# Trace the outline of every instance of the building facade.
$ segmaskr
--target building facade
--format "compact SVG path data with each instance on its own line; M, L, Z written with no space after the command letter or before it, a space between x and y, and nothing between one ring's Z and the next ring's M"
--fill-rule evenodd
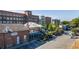
M28 22L35 22L35 23L39 24L39 16L37 15L32 15L32 11L25 11L25 13L27 16Z
M41 16L40 19L40 24L43 25L50 24L51 22L51 17Z
M20 13L12 12L8 11L0 10L0 23L3 24L25 24L27 22L32 22L39 23L39 16L35 15L32 15L32 11L25 11L25 13Z
M40 16L40 21L39 21L41 25L45 25L45 16Z
M45 22L46 24L50 24L51 22L51 17L45 17Z
M58 25L60 25L60 20L58 19L52 19L52 23Z
M0 48L9 48L17 45L28 41L27 36L28 38L29 31L26 27L25 28L23 24L0 24Z
M13 12L8 11L0 10L0 23L3 24L23 24L27 22L27 16L25 14Z

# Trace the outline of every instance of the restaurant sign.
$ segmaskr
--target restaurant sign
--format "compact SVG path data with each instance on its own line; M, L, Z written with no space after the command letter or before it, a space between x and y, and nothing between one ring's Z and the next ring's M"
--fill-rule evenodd
M15 36L19 34L17 32L13 32L12 34L11 32L11 36Z

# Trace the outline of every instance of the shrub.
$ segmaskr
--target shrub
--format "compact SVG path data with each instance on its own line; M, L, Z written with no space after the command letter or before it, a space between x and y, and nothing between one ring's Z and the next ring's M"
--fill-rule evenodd
M79 28L74 28L71 30L74 34L75 36L78 32L79 34Z

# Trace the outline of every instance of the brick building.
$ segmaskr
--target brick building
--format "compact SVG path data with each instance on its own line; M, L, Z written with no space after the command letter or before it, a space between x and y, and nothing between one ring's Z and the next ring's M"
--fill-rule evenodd
M27 22L32 22L39 23L39 16L35 15L32 15L32 11L25 11L25 13L20 13L8 11L0 10L0 24L25 24Z
M25 13L27 16L28 22L35 22L35 23L39 24L39 16L37 15L32 15L32 11L25 11Z
M18 45L16 44L21 44L21 43L29 41L27 39L28 32L29 33L28 29L23 26L25 25L19 24L0 24L0 48L8 48L14 46Z
M45 17L45 23L47 24L51 23L51 17Z
M3 24L17 24L15 23L19 24L23 24L27 22L27 16L25 14L13 12L8 11L0 10L0 23Z

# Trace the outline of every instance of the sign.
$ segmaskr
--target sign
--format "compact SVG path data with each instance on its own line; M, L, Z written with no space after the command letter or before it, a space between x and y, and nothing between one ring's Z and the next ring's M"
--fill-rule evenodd
M13 32L12 34L11 32L11 36L15 36L19 34L17 32Z

